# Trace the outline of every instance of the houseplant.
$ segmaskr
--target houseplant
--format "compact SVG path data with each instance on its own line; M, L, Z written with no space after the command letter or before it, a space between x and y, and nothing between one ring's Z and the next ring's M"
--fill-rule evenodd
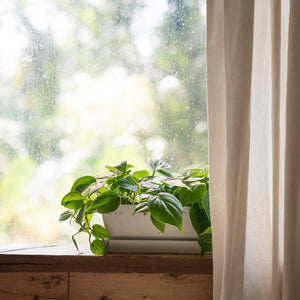
M91 251L97 255L104 255L111 234L100 224L92 224L92 216L98 214L108 214L117 210L121 205L136 205L133 214L144 214L151 219L152 224L163 234L165 230L165 223L177 227L182 232L183 207L190 206L189 214L192 225L198 236L198 241L202 253L211 251L211 231L208 187L209 183L208 168L189 168L180 174L173 174L168 171L170 165L161 160L146 159L146 163L151 167L151 174L146 170L135 170L134 166L123 161L114 165L106 166L108 174L97 176L87 176L81 177L74 182L70 192L63 197L61 205L68 209L60 215L59 221L75 221L79 226L79 231L72 236L73 242L78 250L75 236L82 231L88 234Z

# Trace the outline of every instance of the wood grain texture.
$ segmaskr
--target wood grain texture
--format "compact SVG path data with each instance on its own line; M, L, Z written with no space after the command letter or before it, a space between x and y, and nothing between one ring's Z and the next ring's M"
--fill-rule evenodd
M0 254L0 272L74 272L129 273L170 273L193 274L212 274L212 256L203 257L200 255L191 254L181 255L172 254L168 255L164 254L160 255L156 254L112 254L100 257L98 256L85 256L33 255L22 255Z
M23 273L0 273L0 299L7 300L37 300L41 299L45 300L52 299L63 300L68 299L68 273Z
M104 274L71 273L69 278L70 290L70 299L75 300L123 300L150 299L173 300L212 300L212 275L204 274L117 274L119 273Z

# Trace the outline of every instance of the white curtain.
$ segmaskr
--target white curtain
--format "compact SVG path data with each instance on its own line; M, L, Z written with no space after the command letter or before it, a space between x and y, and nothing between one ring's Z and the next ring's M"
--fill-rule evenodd
M300 0L207 0L207 62L210 170L210 185L213 243L214 275L214 299L238 300L247 299L255 300L300 299Z

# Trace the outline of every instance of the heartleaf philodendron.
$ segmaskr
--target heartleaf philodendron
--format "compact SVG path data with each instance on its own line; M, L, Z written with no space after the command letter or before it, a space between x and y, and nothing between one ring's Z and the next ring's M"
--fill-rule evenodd
M124 161L106 166L108 173L100 176L83 176L75 181L70 191L62 198L61 205L68 209L60 215L59 221L73 220L79 227L78 231L72 236L72 240L77 250L79 251L75 236L82 232L87 233L89 237L90 249L95 255L104 255L110 234L102 225L94 223L94 217L98 214L106 214L114 212L123 204L136 205L133 216L138 213L149 215L154 226L163 234L165 229L165 223L177 227L182 233L183 206L189 206L191 222L199 237L198 242L200 246L199 252L203 253L212 251L212 244L208 187L209 181L208 168L188 168L181 174L173 174L168 170L172 167L164 161L148 159L146 161L151 170L135 170L134 166Z

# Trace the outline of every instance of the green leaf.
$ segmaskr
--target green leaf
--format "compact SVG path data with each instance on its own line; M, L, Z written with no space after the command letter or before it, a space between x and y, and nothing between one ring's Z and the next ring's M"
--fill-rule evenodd
M161 160L147 159L144 161L151 167L154 172L156 172L156 171L170 168L171 166L165 162Z
M65 221L71 217L72 215L72 211L68 210L67 210L61 214L59 218L59 220L60 222Z
M203 207L200 208L199 203L194 203L190 208L190 216L191 222L194 228L198 235L202 234L207 228L211 226L211 224Z
M172 177L173 175L169 172L165 170L161 169L160 169L156 171L167 177Z
M72 239L73 243L75 246L77 250L78 252L79 250L78 245L75 239L74 235L73 234ZM76 235L76 234L75 233L75 235Z
M96 211L100 213L109 213L115 211L119 206L121 202L121 198L120 197L116 192L112 191L107 191L98 196L90 205L86 210L86 214Z
M150 213L154 218L163 223L167 223L176 226L182 233L182 223L183 209L182 205L178 199L174 195L167 193L162 192L152 197L148 201L148 206Z
M192 168L190 169L189 169L185 172L188 173L190 176L195 177L201 177L205 176L205 173L203 169L199 168Z
M123 173L126 173L127 169L127 161L121 161L121 162L108 166L105 167L108 169L114 171L114 170L118 170Z
M182 180L178 178L173 178L165 180L163 182L168 184L169 185L179 187L183 187L187 189L189 189L189 188L186 184L182 182Z
M72 209L79 209L83 204L83 196L78 192L70 192L64 196L61 202L61 205L67 208Z
M149 176L149 172L146 170L140 170L133 173L133 175L134 177L138 179Z
M135 209L133 213L131 214L134 215L137 213L144 213L149 212L148 205L148 203L146 202L142 202L138 204Z
M126 170L128 171L129 170L135 167L131 164L127 164Z
M152 194L146 193L142 193L144 194L137 195L135 198L135 202L140 203L140 202L144 202L151 197L152 197Z
M76 217L75 222L81 226L82 226L83 216L84 218L84 213L86 206L87 205L83 205L79 211Z
M186 206L194 203L193 194L193 192L189 189L185 188L181 188L179 194L179 199L182 204L182 206Z
M88 194L90 196L95 192L99 190L104 188L105 184L105 181L97 181L97 182L93 184L89 187Z
M204 209L209 220L209 221L211 220L210 217L210 206L209 193L207 192L203 198L202 201L202 205Z
M205 183L201 183L195 187L193 191L193 196L194 202L200 202L207 192L206 184Z
M76 180L73 185L71 189L72 192L76 191L81 193L85 190L92 184L96 182L96 179L94 177L90 176L85 176Z
M154 226L163 234L165 229L165 223L163 223L159 221L156 219L151 215L151 220Z
M96 239L90 244L90 248L92 252L96 255L104 255L105 253L105 244L102 240Z
M210 227L206 229L202 234L198 236L198 243L201 247L201 252L203 253L207 252L211 252L212 250L212 234L211 227Z
M120 186L128 190L135 192L137 192L139 187L138 183L136 182L135 181L131 176L128 176L122 179L118 182L119 186Z
M92 226L93 231L92 232L93 235L97 238L110 238L110 236L106 229L102 226L98 224L96 224Z

